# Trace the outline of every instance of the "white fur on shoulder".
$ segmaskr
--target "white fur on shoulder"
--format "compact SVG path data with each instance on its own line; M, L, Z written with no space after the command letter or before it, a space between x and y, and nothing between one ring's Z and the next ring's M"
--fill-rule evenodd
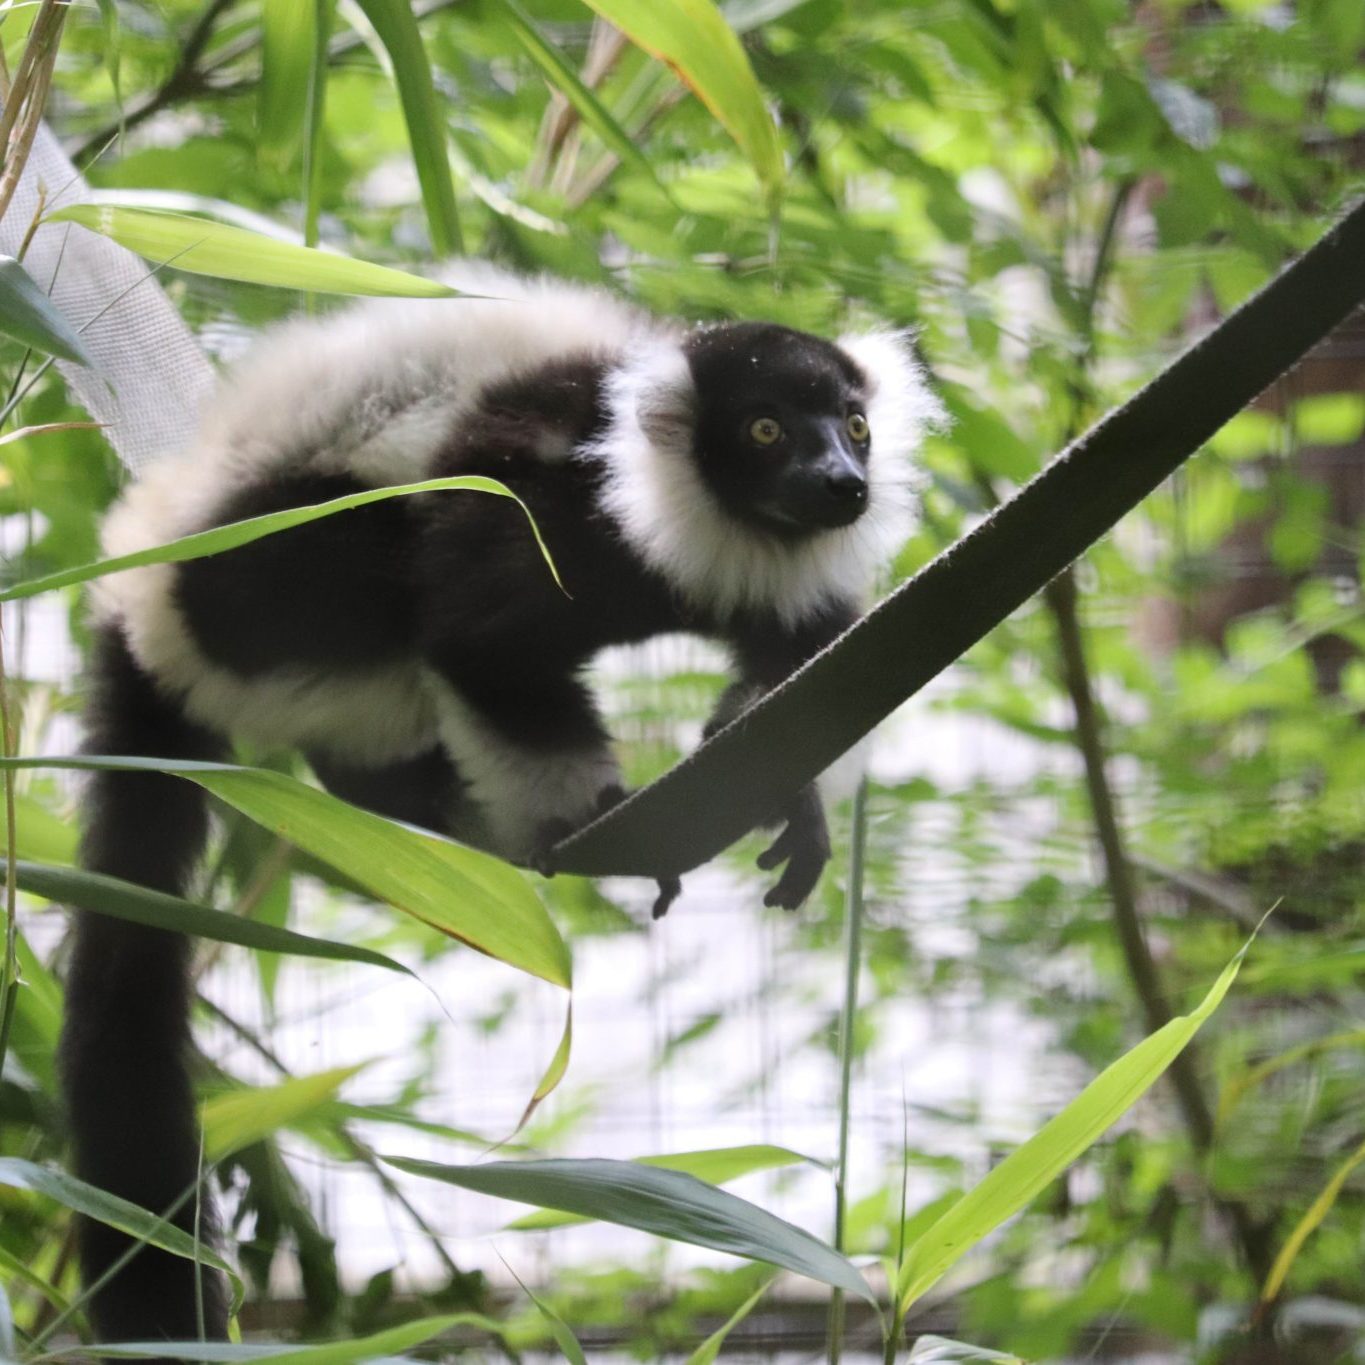
M943 423L944 412L911 354L903 334L887 331L842 338L839 344L869 379L868 419L872 434L868 508L852 526L821 532L795 546L744 524L726 512L703 482L691 452L692 377L678 340L661 339L634 356L608 380L609 427L585 456L600 461L606 473L602 501L635 552L693 604L726 615L752 608L773 610L786 625L802 620L833 600L862 602L875 576L915 528L919 477L912 458L927 431Z

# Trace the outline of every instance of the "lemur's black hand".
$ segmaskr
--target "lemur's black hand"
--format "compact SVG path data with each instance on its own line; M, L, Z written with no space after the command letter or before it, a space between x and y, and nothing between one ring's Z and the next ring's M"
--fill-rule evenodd
M764 904L794 910L802 904L814 889L830 856L830 842L823 806L815 786L811 784L801 789L785 814L785 827L771 846L758 857L758 867L769 871L785 862L786 866L778 882L765 894Z

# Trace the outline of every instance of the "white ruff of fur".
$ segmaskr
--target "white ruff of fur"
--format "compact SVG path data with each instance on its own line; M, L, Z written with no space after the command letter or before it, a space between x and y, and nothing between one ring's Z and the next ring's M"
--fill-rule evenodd
M602 438L583 453L605 467L602 503L636 553L689 601L724 617L743 610L768 609L790 626L835 600L862 602L875 578L915 527L919 478L911 460L926 431L942 423L944 414L900 333L875 332L842 338L839 344L869 379L867 414L872 435L868 509L849 527L818 532L796 546L748 526L728 514L702 480L690 450L694 388L684 354L676 340L657 341L611 376L608 391L610 423Z

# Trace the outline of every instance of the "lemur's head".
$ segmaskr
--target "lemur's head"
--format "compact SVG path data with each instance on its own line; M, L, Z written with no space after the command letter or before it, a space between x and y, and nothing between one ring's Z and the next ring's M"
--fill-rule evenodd
M694 388L693 455L702 476L723 507L738 519L786 538L846 526L861 517L869 503L869 457L875 438L868 419L869 379L838 345L773 323L741 323L700 329L688 337L683 347Z
M842 337L835 343L773 324L737 323L649 336L607 376L606 429L586 453L603 467L601 503L629 544L683 597L722 614L743 608L766 608L793 622L832 599L857 600L915 526L919 478L914 457L926 431L942 424L944 415L902 333L884 329Z

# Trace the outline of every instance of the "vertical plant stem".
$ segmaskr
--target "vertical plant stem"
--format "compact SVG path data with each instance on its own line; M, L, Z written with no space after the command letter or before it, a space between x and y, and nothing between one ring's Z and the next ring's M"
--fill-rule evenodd
M319 241L320 189L320 156L325 114L325 104L332 8L332 0L314 0L314 49L310 65L303 135L302 170L305 212L304 217L304 241L306 246L315 247Z
M845 1249L853 1035L857 1009L858 983L861 964L861 938L866 840L866 816L867 780L865 776L859 783L854 798L847 887L845 902L845 986L838 1036L838 1053L840 1068L838 1152L837 1157L833 1247L842 1253ZM845 1296L841 1289L835 1288L831 1296L828 1328L830 1365L838 1365L841 1356L845 1323Z
M17 952L17 917L15 771L7 767L3 776L5 807L5 846L6 862L4 892L6 920L3 971L0 975L0 1072L3 1072L19 984L19 970ZM10 715L8 682L4 660L4 620L0 612L0 747L7 758L15 756L15 737Z

